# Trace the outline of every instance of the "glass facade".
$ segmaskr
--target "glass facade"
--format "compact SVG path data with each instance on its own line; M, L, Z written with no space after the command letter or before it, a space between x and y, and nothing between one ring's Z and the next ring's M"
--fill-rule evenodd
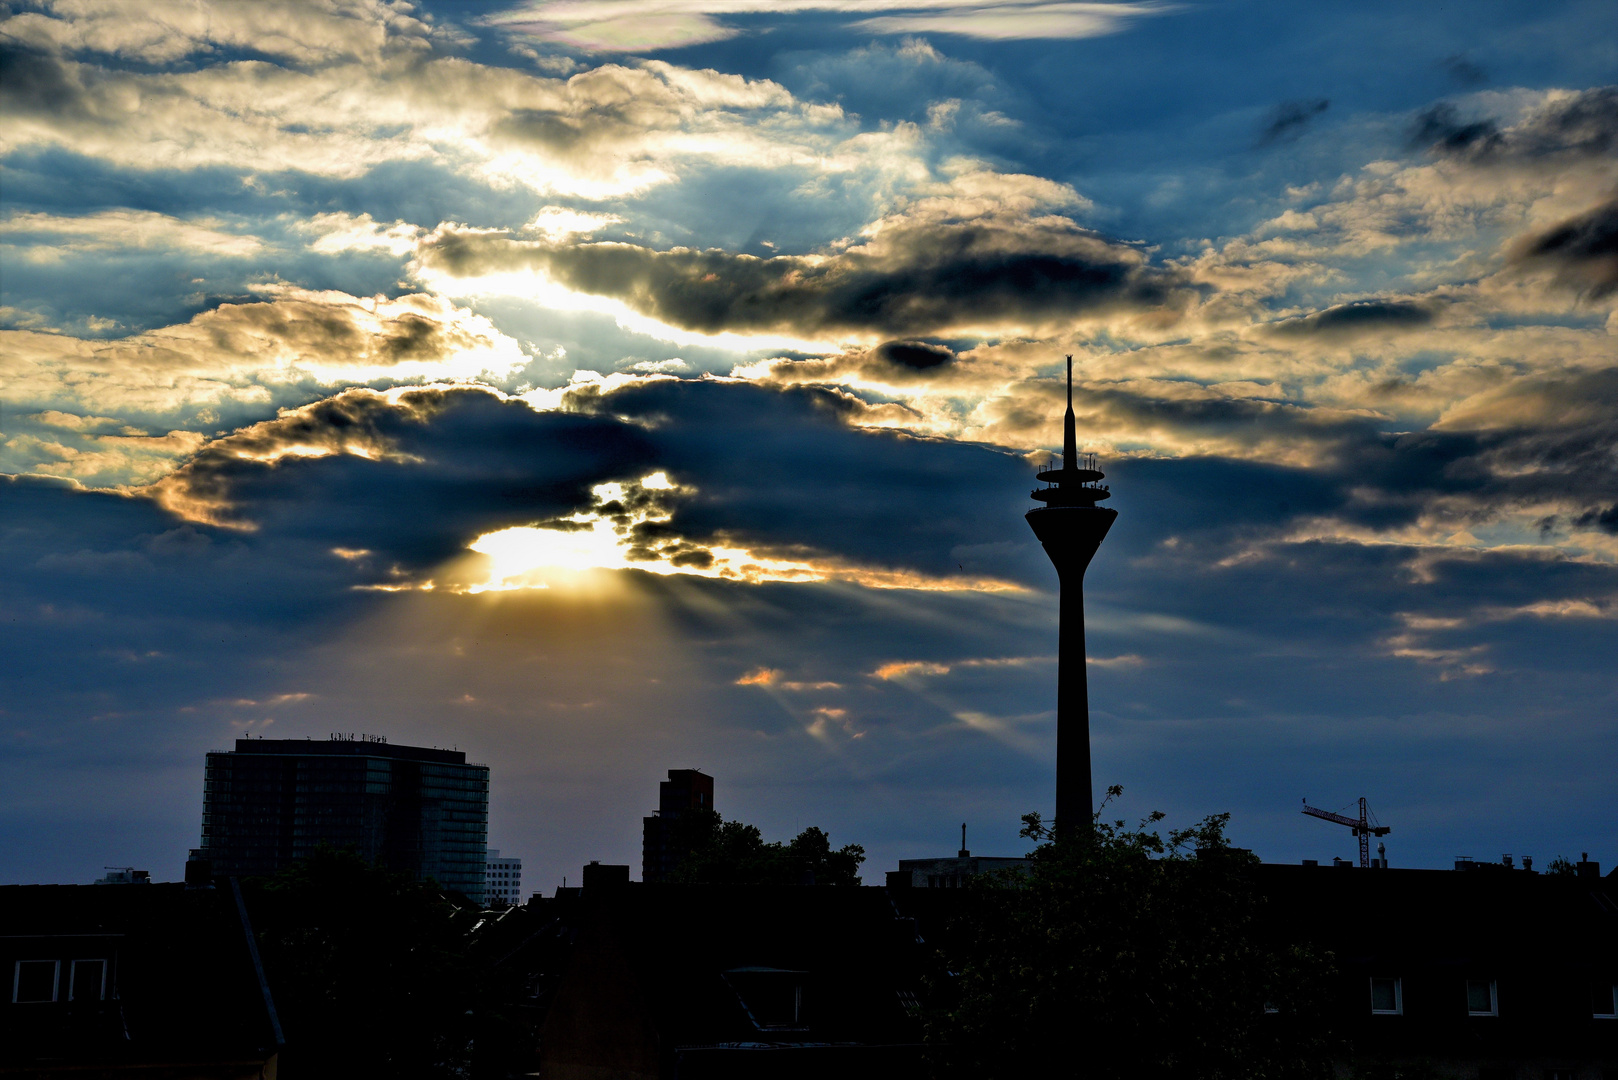
M216 874L269 875L312 853L320 844L353 849L369 861L426 879L484 903L489 767L466 763L464 752L341 739L327 741L238 739L235 751L207 754L201 846Z

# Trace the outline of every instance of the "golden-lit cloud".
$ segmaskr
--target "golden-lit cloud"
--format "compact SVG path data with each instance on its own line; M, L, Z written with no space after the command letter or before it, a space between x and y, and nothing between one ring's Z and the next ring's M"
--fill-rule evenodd
M697 491L674 484L660 471L634 481L601 483L593 488L591 507L538 525L510 527L480 536L468 546L489 559L486 579L468 582L463 588L472 593L591 584L597 571L637 570L660 575L685 575L750 584L843 582L876 589L1013 592L1022 590L1012 582L976 576L933 576L911 571L862 566L832 556L785 557L724 541L687 539L666 526L673 520L676 501L695 495ZM821 689L829 687L803 683L779 683L773 677L755 682L793 689Z
M7 257L30 262L55 262L68 255L164 249L187 252L198 255L229 258L251 256L261 251L264 245L258 237L227 230L219 220L206 218L186 220L150 211L132 210L106 210L79 216L67 216L45 213L13 213L0 220L0 243L11 250Z
M1197 299L1179 273L1155 267L1138 248L1103 237L1050 210L1083 203L1073 189L1041 178L997 173L970 162L956 162L948 180L922 186L903 208L814 254L767 257L678 247L662 251L620 241L572 243L525 239L500 230L442 227L423 239L412 267L417 276L445 291L531 293L541 289L554 306L584 306L584 297L595 298L598 309L639 315L645 331L672 340L669 330L708 337L751 333L759 342L796 338L807 343L868 340L907 335L1042 334L1094 319L1168 326Z
M189 322L103 342L30 331L0 331L0 372L10 400L100 410L136 410L157 413L229 402L268 402L272 386L305 383L328 385L377 380L464 379L490 373L500 377L529 362L519 345L485 318L435 295L417 294L367 298L265 282L255 288L265 301L223 304L194 316Z
M21 53L7 73L15 99L0 130L0 150L57 146L123 167L144 169L157 159L176 167L243 166L354 178L385 162L429 162L496 183L590 198L617 197L671 181L684 161L846 167L867 159L836 106L802 104L775 82L655 63L598 66L561 80L434 53L430 34L393 39L409 45L355 51L335 48L325 57L281 64L257 60L206 64L192 71L124 72L73 58L70 28L78 19L12 18L41 50ZM140 22L129 5L113 5L96 16L111 35L120 21ZM350 6L360 24L370 10L373 39L388 39L381 5Z
M742 32L722 21L726 16L820 12L847 16L849 29L868 34L951 34L993 40L1086 38L1118 33L1133 19L1173 10L1157 3L1100 3L1063 0L782 0L533 0L487 18L482 22L524 36L593 51L620 52L677 48L723 40Z

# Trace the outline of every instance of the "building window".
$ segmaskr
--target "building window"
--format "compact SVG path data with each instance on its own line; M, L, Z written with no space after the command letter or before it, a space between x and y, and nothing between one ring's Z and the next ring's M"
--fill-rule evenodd
M1484 979L1469 979L1466 983L1466 997L1468 1014L1472 1016L1498 1016L1497 984L1494 980Z
M101 959L80 959L72 962L69 992L69 999L73 1001L98 1001L106 998L106 961Z
M39 1003L56 1001L58 996L59 962L54 960L24 960L15 962L12 995L13 1003Z
M1402 979L1395 977L1372 977L1370 981L1371 1001L1371 1013L1379 1015L1402 1015Z
M1595 1018L1610 1019L1618 1019L1618 983L1602 980L1593 984L1592 1003L1592 1013Z
M804 972L765 968L741 968L725 972L725 978L736 992L756 1027L763 1029L795 1028L801 1025L803 1017L803 988Z

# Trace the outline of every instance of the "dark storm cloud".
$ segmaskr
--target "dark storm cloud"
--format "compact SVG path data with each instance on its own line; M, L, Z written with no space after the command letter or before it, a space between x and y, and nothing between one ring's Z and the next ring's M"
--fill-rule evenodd
M605 418L558 412L540 413L481 389L424 388L385 395L364 389L348 391L214 442L153 489L160 503L192 517L255 530L267 537L285 535L376 553L378 566L394 563L413 572L457 555L478 533L564 514L589 504L591 485L653 468L653 450L637 427Z
M1618 372L1594 371L1563 378L1527 378L1507 386L1466 413L1458 411L1443 428L1400 433L1384 431L1381 421L1367 415L1216 396L1173 398L1121 387L1088 387L1075 402L1082 429L1150 433L1163 441L1224 446L1227 453L1278 457L1301 453L1314 460L1306 467L1263 466L1280 470L1257 486L1264 492L1283 484L1295 493L1252 505L1244 492L1215 488L1199 518L1207 528L1267 522L1277 526L1294 516L1321 517L1376 531L1398 529L1434 516L1464 528L1548 503L1587 507L1594 500L1618 499L1618 467L1611 450L1618 442ZM1054 397L1036 406L1044 412L1055 406Z
M416 576L461 553L476 536L496 529L561 518L592 506L591 486L607 480L631 481L659 469L696 495L671 501L672 521L643 525L638 540L692 542L675 553L687 565L700 565L704 545L718 542L944 576L959 568L1000 577L1028 576L1024 558L966 567L956 548L993 542L997 534L975 510L979 491L997 490L1009 513L1023 494L1026 471L1020 458L1000 450L850 426L870 409L851 395L815 386L779 389L716 381L659 379L635 382L605 395L583 387L568 396L568 411L536 412L526 404L477 389L413 389L386 395L367 390L349 391L217 440L151 489L161 505L194 520L240 530L255 545L283 536L314 544L371 551L368 567Z
M1618 291L1618 200L1613 200L1514 244L1512 259L1520 265L1544 266L1552 269L1558 282L1588 295L1593 299L1602 299Z
M698 496L678 507L670 525L684 535L707 543L720 539L783 552L814 551L875 565L944 576L956 570L1024 581L1039 571L1032 546L971 566L958 549L992 544L1005 537L999 521L1026 499L1027 469L1020 457L993 448L849 426L866 408L849 395L818 387L775 388L697 380L659 380L630 385L602 398L579 398L575 407L655 425L647 436L656 447L656 461L678 482L696 487Z
M1180 273L1151 266L1138 249L1106 239L1063 219L932 221L911 217L888 221L866 242L822 256L779 256L767 259L721 251L680 248L660 251L624 243L591 243L568 246L442 229L419 248L419 263L429 271L464 277L511 270L537 270L580 292L619 298L638 312L676 326L705 333L773 331L800 334L874 332L895 336L936 334L951 328L997 325L1016 326L1119 312L1168 311L1189 305L1197 295Z
M1411 142L1438 156L1456 158L1478 164L1547 163L1604 157L1618 144L1618 87L1602 86L1555 98L1517 124L1503 129L1490 117L1464 118L1455 106L1440 102L1419 114L1411 127Z
M1268 334L1282 338L1308 338L1335 341L1350 340L1371 333L1417 329L1431 324L1436 314L1432 305L1419 301L1362 301L1341 305L1308 315L1270 324L1264 329Z
M1588 510L1574 518L1573 522L1576 526L1587 527L1592 525L1606 532L1618 535L1618 502L1608 507Z
M1497 124L1491 119L1464 121L1454 105L1440 102L1421 112L1411 124L1409 138L1412 146L1429 150L1436 154L1451 155L1481 146L1486 150L1504 145Z
M1257 139L1257 146L1267 146L1280 142L1291 141L1301 137L1315 119L1327 111L1330 104L1328 99L1321 98L1305 101L1289 101L1279 104L1273 109Z
M953 352L945 346L915 341L885 342L872 352L876 358L900 368L915 371L929 371L949 363L955 359Z

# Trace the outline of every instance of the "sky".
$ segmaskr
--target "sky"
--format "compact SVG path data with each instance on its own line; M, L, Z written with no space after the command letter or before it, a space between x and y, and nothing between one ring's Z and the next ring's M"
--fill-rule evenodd
M1456 856L1618 859L1618 46L1605 1L1466 4L1009 0L531 0L514 3L6 0L0 18L0 882L88 882L116 864L176 880L200 832L203 756L240 738L362 733L461 750L491 767L490 845L524 859L526 888L548 892L589 859L639 866L640 826L667 768L699 768L716 778L716 808L783 840L812 825L866 849L868 883L904 859L953 854L1022 854L1018 818L1054 800L1056 576L1023 520L1035 470L1060 443L1064 356L1073 355L1079 439L1107 474L1119 518L1085 579L1095 789L1123 785L1107 817L1230 815L1230 838L1270 862L1355 855L1348 830L1300 814L1370 801L1394 866L1447 867Z

